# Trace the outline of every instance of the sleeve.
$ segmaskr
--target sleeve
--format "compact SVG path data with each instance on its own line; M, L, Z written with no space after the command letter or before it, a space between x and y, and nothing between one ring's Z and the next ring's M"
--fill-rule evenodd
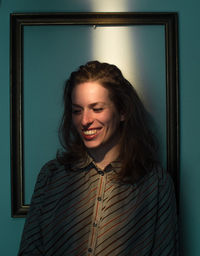
M18 255L19 256L35 256L44 255L43 250L42 242L41 229L41 205L42 199L44 192L45 186L47 182L47 166L45 165L40 172L38 176L33 195L32 196L29 212L28 212L25 223L19 250Z
M179 247L179 243L178 224L176 206L176 201L173 182L171 178L167 173L163 171L161 175L159 185L158 201L157 216L155 231L154 242L151 256L166 256L168 255L173 256L180 256Z

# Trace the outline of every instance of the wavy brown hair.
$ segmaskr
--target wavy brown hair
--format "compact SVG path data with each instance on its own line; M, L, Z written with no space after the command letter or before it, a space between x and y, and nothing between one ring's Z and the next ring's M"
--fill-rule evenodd
M122 180L128 177L134 181L151 171L158 161L157 152L157 144L154 136L150 128L151 117L146 110L134 88L124 77L119 69L114 65L106 63L101 63L97 61L90 61L84 65L80 66L78 70L72 72L66 83L64 91L64 111L59 131L59 137L64 150L64 151L58 153L57 156L58 160L63 163L71 163L81 159L84 159L86 155L86 149L77 131L73 126L72 119L72 102L71 98L72 92L75 86L81 83L95 81L101 84L104 88L108 89L110 98L113 102L118 112L125 114L125 119L121 125L120 150L120 157L122 166L119 178Z

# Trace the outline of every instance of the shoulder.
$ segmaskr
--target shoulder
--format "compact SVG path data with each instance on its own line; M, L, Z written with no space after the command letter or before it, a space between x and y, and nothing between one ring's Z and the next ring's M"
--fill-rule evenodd
M155 200L158 208L162 205L166 207L173 208L175 211L176 207L176 199L174 185L173 181L169 173L161 167L156 167L156 168L142 178L137 185L138 190L139 190L141 195L145 195L145 200L149 201L149 204L153 201Z
M157 167L152 173L154 177L154 180L156 180L157 186L157 192L159 196L159 200L163 201L168 200L168 201L172 200L175 201L175 192L174 183L172 178L168 172L164 169L161 167Z
M160 166L156 166L150 173L149 176L152 177L153 177L153 179L157 180L157 181L159 185L159 186L163 186L167 184L168 183L173 183L173 181L170 175L165 169Z
M155 171L154 170L156 176L158 180L159 187L166 187L171 188L169 187L174 187L174 183L172 178L171 176L166 170L159 166L160 167L157 167Z
M160 166L155 166L152 171L147 174L142 178L138 181L137 186L141 187L140 186L142 185L144 187L150 188L154 187L157 192L159 192L165 190L174 190L174 184L172 179L170 175L165 169Z
M51 160L44 164L41 169L41 172L49 172L58 170L64 167L65 165L60 163L57 159L52 159L54 160Z
M65 165L60 163L56 158L45 163L42 167L38 175L37 183L44 183L48 180L52 178L54 178L58 176L62 173L67 173L67 169L69 169L69 167Z

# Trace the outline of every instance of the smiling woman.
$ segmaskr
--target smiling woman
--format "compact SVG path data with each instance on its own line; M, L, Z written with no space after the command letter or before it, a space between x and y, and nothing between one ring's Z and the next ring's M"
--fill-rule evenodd
M89 150L95 160L101 168L114 160L119 156L121 159L122 167L120 173L121 178L129 178L135 181L151 169L157 161L157 145L154 136L149 128L150 117L145 109L134 88L123 76L120 70L114 65L94 61L88 63L72 73L66 85L64 95L64 100L65 104L63 117L60 129L60 139L66 151L58 158L65 163L70 162L84 161L87 147L90 148L90 144L94 148ZM102 128L98 132L97 136L91 141L85 140L84 131L88 134L87 128ZM98 102L100 108L104 107L100 113L94 112L94 107ZM112 151L116 151L113 156Z
M73 91L72 96L72 121L75 128L78 132L85 146L88 150L100 168L104 168L108 164L114 160L118 154L119 139L120 135L119 131L120 125L120 121L123 121L123 115L119 114L109 96L109 91L97 82L91 81L92 82L87 82L76 85ZM102 157L102 161L99 160L99 155L100 157L102 151L105 155Z
M25 225L19 255L43 255L47 256L54 255L92 255L107 256L125 255L140 256L147 255L151 256L162 255L179 256L178 230L174 189L172 180L168 173L161 168L157 154L157 147L154 136L150 128L150 118L134 88L124 77L119 69L114 65L92 61L72 72L66 84L64 94L64 112L60 128L60 137L63 147L63 152L58 152L57 159L49 162L42 168L37 181L30 208Z

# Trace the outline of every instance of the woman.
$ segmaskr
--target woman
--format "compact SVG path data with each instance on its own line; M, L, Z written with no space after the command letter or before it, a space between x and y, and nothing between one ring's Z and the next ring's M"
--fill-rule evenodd
M156 144L152 133L149 128L149 117L134 88L123 76L121 72L116 66L92 60L72 73L66 84L64 95L64 112L60 130L60 137L64 150L57 155L57 159L49 162L42 169L38 177L30 208L25 225L20 248L19 255L43 255L47 256L54 255L98 255L102 256L109 255L140 255L179 255L178 242L178 237L175 199L172 180L166 172L159 167L156 151Z

